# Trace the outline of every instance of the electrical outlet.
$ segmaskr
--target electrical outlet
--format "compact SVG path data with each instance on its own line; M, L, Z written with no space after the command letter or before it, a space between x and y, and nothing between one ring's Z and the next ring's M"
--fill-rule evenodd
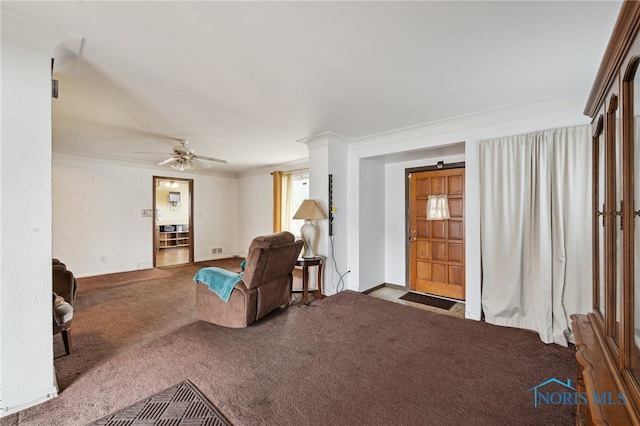
M217 254L222 253L222 248L218 247L219 248L212 248L212 254Z
M101 261L99 262L105 262L106 260L105 256L100 256L99 260Z

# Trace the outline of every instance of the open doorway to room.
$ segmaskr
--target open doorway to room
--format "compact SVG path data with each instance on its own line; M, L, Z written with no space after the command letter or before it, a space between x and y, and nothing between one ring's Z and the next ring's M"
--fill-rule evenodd
M193 199L193 179L153 176L154 229L153 234L153 248L154 252L153 267L161 267L192 263L194 259Z

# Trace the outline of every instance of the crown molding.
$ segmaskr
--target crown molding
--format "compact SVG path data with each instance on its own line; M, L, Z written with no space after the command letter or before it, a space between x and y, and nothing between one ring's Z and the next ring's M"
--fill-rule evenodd
M303 139L299 139L297 142L303 143L307 145L309 149L313 149L321 147L329 146L341 149L346 151L349 147L351 140L339 134L334 132L329 131L323 133L311 136Z
M79 64L84 40L82 36L60 28L19 15L3 7L1 16L2 32L2 42L12 44L20 48L46 56L54 59L53 71L76 77L79 69Z

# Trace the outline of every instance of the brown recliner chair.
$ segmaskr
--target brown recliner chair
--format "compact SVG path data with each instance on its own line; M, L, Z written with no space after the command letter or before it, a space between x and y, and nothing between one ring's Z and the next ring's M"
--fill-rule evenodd
M200 282L196 282L196 313L198 319L223 326L238 328L246 327L276 309L290 302L292 291L292 272L303 245L302 240L295 241L294 235L288 231L256 237L252 242L249 248L242 280L235 284L228 302L223 301L218 295L211 291L207 285Z

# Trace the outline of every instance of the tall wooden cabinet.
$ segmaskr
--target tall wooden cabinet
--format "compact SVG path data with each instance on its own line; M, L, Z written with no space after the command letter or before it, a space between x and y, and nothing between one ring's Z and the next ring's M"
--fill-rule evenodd
M638 69L640 62L640 2L624 2L584 112L592 118L593 140L593 203L592 207L593 227L593 310L585 315L572 315L572 324L576 341L576 357L578 364L577 391L587 397L578 401L587 402L578 406L576 423L604 425L640 425L640 73Z

